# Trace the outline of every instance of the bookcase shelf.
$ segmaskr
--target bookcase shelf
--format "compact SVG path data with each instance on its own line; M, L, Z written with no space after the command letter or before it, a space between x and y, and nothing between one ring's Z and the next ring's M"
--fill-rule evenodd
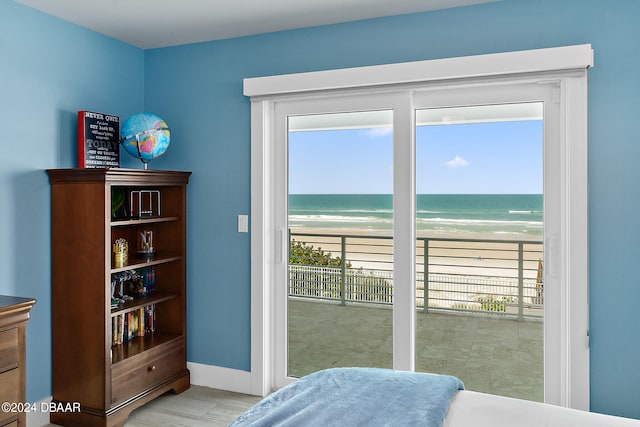
M134 262L125 266L116 268L112 263L111 273L115 273L138 269L153 266L174 262L181 261L183 256L173 255L165 255L159 252L155 259L150 260L146 261L140 260L134 260Z
M116 365L124 360L149 350L163 345L169 343L181 341L182 336L178 334L174 334L158 332L155 332L144 336L136 337L125 344L121 345L112 346L112 366Z
M179 393L190 387L190 376L186 363L186 250L187 186L191 172L127 169L48 169L52 192L52 242L53 402L64 405L80 403L80 412L52 412L49 417L52 424L67 426L124 426L131 411L168 391ZM138 197L130 194L151 193L157 195L157 215L152 217L127 217L127 213L139 211L141 206L127 206ZM153 235L153 258L138 258L139 236ZM117 240L128 242L128 256L115 257L114 247ZM112 309L112 299L124 301Z
M139 297L134 297L134 299L126 302L116 308L111 308L111 317L112 317L142 308L155 304L159 304L163 302L171 300L180 296L177 294L163 293L161 292Z
M168 222L177 221L180 219L177 217L152 217L150 218L142 218L132 219L112 220L111 225L113 227L138 226L146 224L150 224Z

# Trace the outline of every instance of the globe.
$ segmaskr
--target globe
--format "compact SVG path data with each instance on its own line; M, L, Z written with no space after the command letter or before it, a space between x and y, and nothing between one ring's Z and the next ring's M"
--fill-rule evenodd
M157 158L164 154L170 145L170 130L166 122L158 116L151 113L143 112L131 116L121 125L121 144L127 153L143 162L146 170L148 162Z

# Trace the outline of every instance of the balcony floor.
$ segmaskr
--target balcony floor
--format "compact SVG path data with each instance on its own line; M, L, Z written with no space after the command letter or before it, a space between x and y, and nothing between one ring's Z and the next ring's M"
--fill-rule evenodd
M471 390L538 401L543 401L543 323L539 321L518 321L491 316L416 312L416 371L455 375L463 381L466 389ZM289 374L298 377L321 369L351 366L392 368L392 310L386 306L354 305L344 306L330 303L289 299Z

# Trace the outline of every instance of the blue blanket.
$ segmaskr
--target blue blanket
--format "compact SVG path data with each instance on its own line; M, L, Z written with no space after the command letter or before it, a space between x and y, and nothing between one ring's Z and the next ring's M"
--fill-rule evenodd
M462 382L457 378L450 376L370 368L335 368L317 372L303 377L270 395L238 418L231 426L236 427L255 426L320 426L324 427L333 426L349 427L354 426L442 426L447 413L450 401L457 391L464 388Z

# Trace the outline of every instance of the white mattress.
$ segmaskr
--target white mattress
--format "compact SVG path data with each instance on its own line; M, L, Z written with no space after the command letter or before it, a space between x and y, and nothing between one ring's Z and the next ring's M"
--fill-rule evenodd
M542 427L546 426L565 427L640 427L640 421L588 412L535 402L475 392L466 390L458 391L451 402L448 413L445 419L444 427Z

